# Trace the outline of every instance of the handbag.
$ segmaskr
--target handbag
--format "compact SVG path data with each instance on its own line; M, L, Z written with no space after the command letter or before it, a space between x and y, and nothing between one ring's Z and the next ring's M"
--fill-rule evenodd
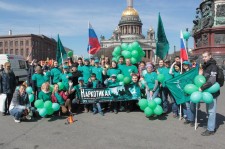
M0 94L0 112L5 112L5 104L7 96L6 94Z

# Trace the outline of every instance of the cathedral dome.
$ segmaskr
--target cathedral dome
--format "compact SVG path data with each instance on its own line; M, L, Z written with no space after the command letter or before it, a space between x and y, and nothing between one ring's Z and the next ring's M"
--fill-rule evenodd
M122 17L127 16L139 16L138 12L133 8L132 7L128 7L123 11L122 16Z

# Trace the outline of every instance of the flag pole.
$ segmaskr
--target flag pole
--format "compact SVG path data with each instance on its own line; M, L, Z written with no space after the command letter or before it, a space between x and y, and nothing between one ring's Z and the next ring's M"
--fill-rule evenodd
M197 128L197 119L198 107L198 103L196 103L196 109L195 122L195 131Z
M89 36L88 39L88 50L89 60L90 58L90 49L89 40ZM88 32L89 32L90 26L90 21L88 21ZM88 34L89 34L89 33L88 33Z

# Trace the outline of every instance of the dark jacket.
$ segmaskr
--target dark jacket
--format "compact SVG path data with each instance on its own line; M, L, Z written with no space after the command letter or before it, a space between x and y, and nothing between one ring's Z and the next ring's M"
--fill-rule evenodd
M19 108L25 109L25 108L30 106L30 103L28 98L28 94L26 92L22 95L21 96L18 90L14 92L13 97L11 102L10 107L9 109L11 110L16 107Z
M208 88L212 86L215 82L216 84L217 68L216 62L212 57L209 61L203 64L203 75L206 79L206 83L202 85L201 90L203 91ZM220 95L220 91L219 91L215 93L212 93L212 94L214 98L219 96Z
M35 66L34 65L30 65L29 70L28 68L27 80L27 84L28 86L32 86L33 82L32 80L32 76L35 72Z
M14 72L11 69L8 74L4 71L6 70L3 70L0 75L0 93L9 94L13 94L16 87L16 80Z
M69 81L70 79L73 83L73 87L74 86L78 84L78 78L83 76L81 72L77 70L76 72L72 72L72 76L69 77Z

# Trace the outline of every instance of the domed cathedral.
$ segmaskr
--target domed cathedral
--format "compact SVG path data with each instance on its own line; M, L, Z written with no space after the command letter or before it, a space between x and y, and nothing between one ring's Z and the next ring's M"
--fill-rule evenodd
M115 47L120 45L123 43L131 43L137 40L145 52L146 54L144 60L145 61L152 61L152 58L154 54L153 51L155 51L156 44L155 39L155 32L153 28L151 26L150 28L147 32L147 36L145 37L142 33L142 24L138 11L133 8L133 0L127 0L127 7L122 13L122 15L118 25L114 31L110 39L106 40L104 36L100 37L101 50L96 54L98 57L105 56L112 57L112 52Z

